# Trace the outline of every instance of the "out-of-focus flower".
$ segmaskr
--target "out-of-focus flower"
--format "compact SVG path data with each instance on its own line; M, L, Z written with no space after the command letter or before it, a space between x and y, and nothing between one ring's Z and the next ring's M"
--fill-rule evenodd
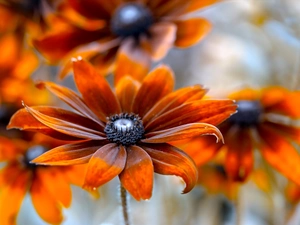
M194 137L204 135L215 135L219 141L223 136L215 126L230 116L236 110L236 106L232 100L201 100L207 91L198 85L183 88L173 92L174 80L172 71L166 66L160 66L148 74L141 84L125 73L116 87L116 92L114 93L104 77L99 75L93 67L85 61L78 59L73 62L75 82L82 95L82 98L72 91L64 87L48 82L42 82L39 86L45 86L74 109L77 113L56 107L29 107L25 105L25 109L19 110L12 118L8 127L36 131L46 134L59 139L77 140L77 142L57 147L37 158L33 162L46 165L68 165L88 163L84 187L89 189L97 188L119 175L120 182L131 194L137 200L150 198L152 194L153 178L154 172L166 175L178 175L187 183L183 193L189 192L197 182L197 169L194 163L186 153L167 143L178 140L188 140Z
M37 13L35 8L31 16L26 14L27 5L30 6L41 1L0 1L0 13L1 17L0 28L0 46L1 50L0 63L0 97L2 102L10 104L14 104L22 99L27 98L27 96L33 96L32 92L34 85L30 80L30 76L38 66L38 59L31 48L28 43L28 36L33 36L38 34L42 25L37 21L32 18ZM32 95L27 95L29 91ZM38 17L42 17L40 13ZM26 11L22 11L23 8ZM38 96L34 96L35 99Z
M291 119L299 119L300 115L300 111L298 106L300 103L300 91L290 91L282 87L277 87L273 87L265 88L260 90L246 89L238 92L231 95L230 98L237 100L238 112L223 123L219 127L224 136L225 145L215 144L210 137L205 137L193 141L187 151L199 166L212 158L220 149L226 151L225 162L225 170L230 179L237 181L244 181L253 169L254 157L253 153L255 148L259 149L264 159L268 163L273 167L295 183L300 185L300 156L291 141L300 143L300 129L287 122L283 117Z
M61 12L58 17L66 21L59 24L64 23L63 29L57 29L57 23L53 24L53 28L50 32L34 41L35 46L44 56L52 62L57 62L61 60L69 54L74 57L79 50L81 56L85 56L81 53L87 50L92 50L86 53L85 57L100 70L106 70L111 69L117 55L117 59L124 61L130 60L135 62L141 74L145 74L149 67L152 60L159 60L163 58L171 47L175 46L181 48L188 47L198 42L207 34L211 27L210 23L206 19L200 18L194 18L190 19L184 18L185 15L212 4L219 0L208 0L204 1L192 0L180 0L168 1L162 0L154 1L150 0L144 1L107 1L85 0L70 0L66 3L61 5Z
M289 200L292 204L296 204L299 203L300 199L300 186L292 182L289 182L285 190L285 194L288 201Z
M206 189L209 194L223 194L230 199L234 200L237 196L238 190L238 184L229 179L226 173L224 166L220 164L207 164L200 167L199 167L198 171L199 173L198 184L202 186Z
M6 162L4 167L0 169L0 225L11 225L16 224L18 213L26 193L29 193L34 207L39 216L45 221L52 224L57 224L61 223L63 219L62 212L62 207L69 207L72 198L70 184L74 184L80 186L83 182L84 168L81 166L55 167L34 165L30 163L31 160L50 149L56 146L56 144L61 143L54 139L38 134L29 141L19 139L9 139L5 137L0 137L0 162Z

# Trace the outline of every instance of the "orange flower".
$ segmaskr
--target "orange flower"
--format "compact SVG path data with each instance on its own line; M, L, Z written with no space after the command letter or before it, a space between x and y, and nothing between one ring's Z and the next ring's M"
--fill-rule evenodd
M222 193L223 194L230 199L233 200L237 198L238 188L238 184L229 179L227 175L223 165L217 164L207 164L200 167L199 167L198 171L199 173L198 184L202 186L206 189L209 194L218 194Z
M220 148L227 152L225 158L225 164L226 172L230 178L236 181L244 181L248 176L252 170L254 161L253 149L259 149L264 159L273 167L295 183L300 185L300 157L297 151L291 142L295 142L300 143L300 129L287 122L286 118L293 119L300 119L300 91L290 91L282 87L270 87L260 90L247 89L233 94L229 98L236 99L238 107L238 113L234 115L228 120L220 125L219 127L224 136L225 145L215 144L210 137L195 140L187 151L192 157L198 165L202 164L215 156ZM206 151L196 151L200 148L204 148Z
M77 140L77 142L61 146L53 149L34 160L33 162L46 165L68 165L88 163L84 187L93 189L102 185L119 175L121 183L131 194L137 200L150 198L152 194L153 179L154 171L159 174L180 176L186 183L184 193L189 192L194 186L197 180L197 168L189 156L179 149L166 143L177 140L186 140L199 135L214 135L222 140L222 135L215 126L230 116L237 109L232 100L200 100L207 91L198 85L191 87L183 88L173 92L174 78L171 70L165 66L161 66L149 73L141 84L129 76L124 76L117 85L115 94L105 79L97 73L94 67L82 60L74 60L73 65L75 82L82 95L82 98L73 91L50 82L42 82L39 86L44 86L72 107L77 113L56 107L29 107L25 105L25 109L19 110L12 118L8 127L41 132L59 139Z
M26 193L29 192L34 207L36 211L43 220L52 224L57 224L61 223L63 219L62 212L62 207L69 207L72 198L69 184L82 185L83 181L82 177L83 175L81 167L55 167L41 166L30 164L31 160L49 149L54 147L57 141L37 135L29 142L19 139L9 139L4 137L0 137L0 161L6 162L6 165L0 169L0 213L1 211L0 222L1 225L12 225L16 223L18 212Z
M73 50L79 50L82 56L82 50L91 50L86 56L88 60L100 69L108 70L114 61L117 53L119 58L123 60L131 60L137 63L137 67L145 74L152 60L158 60L162 59L173 45L180 48L188 47L196 43L200 40L209 32L211 25L208 21L202 18L182 19L184 15L210 5L219 0L207 0L203 1L195 0L179 0L169 1L161 0L155 1L151 0L143 1L127 1L123 0L113 1L79 0L70 0L60 7L61 11L58 18L67 17L63 29L57 28L57 23L53 24L53 28L49 33L35 41L34 44L41 53L52 62L57 62L69 54L75 57ZM80 51L77 47L81 47Z

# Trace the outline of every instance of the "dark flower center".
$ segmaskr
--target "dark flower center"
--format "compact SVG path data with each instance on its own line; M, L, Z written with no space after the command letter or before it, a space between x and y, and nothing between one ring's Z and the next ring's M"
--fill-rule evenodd
M15 107L11 105L2 104L0 107L0 126L2 127L6 127L8 124L12 115L17 111L16 107Z
M110 25L111 25L111 31L115 34L122 37L134 36L137 37L142 33L146 32L151 25L153 24L154 20L154 19L151 12L148 8L141 4L137 3L126 3L117 8L112 17Z
M237 101L238 108L237 109L238 112L230 117L229 120L231 123L236 124L242 127L248 127L257 125L261 120L261 115L263 111L263 109L259 101L239 100L241 101Z
M112 142L126 146L132 145L136 144L139 140L143 138L144 132L144 128L141 118L134 114L122 113L121 114L115 115L112 116L108 118L108 121L104 130L107 136L107 139Z
M22 160L25 166L32 169L37 168L35 167L39 166L29 162L31 161L44 153L49 149L44 146L40 145L34 145L28 149L23 157L23 160Z
M11 0L8 4L14 9L26 15L31 16L35 13L35 11L40 9L41 1L42 0Z

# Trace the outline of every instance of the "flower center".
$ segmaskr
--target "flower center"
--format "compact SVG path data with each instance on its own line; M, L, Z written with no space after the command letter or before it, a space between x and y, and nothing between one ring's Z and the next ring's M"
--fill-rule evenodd
M121 114L115 115L112 116L108 118L108 121L104 130L106 134L109 141L126 146L132 145L136 144L139 140L143 138L144 132L144 128L141 118L134 114L122 113Z
M139 34L146 32L149 27L153 24L154 20L154 19L150 10L146 7L141 4L137 3L127 3L120 6L122 7L117 8L113 15L110 23L112 32L117 35L122 37L135 36L135 37L139 36Z
M254 126L261 122L261 115L263 111L263 109L259 101L240 100L242 101L237 101L238 108L237 109L238 112L230 117L229 121L242 127L245 127Z
M49 149L44 146L40 145L35 145L31 147L30 147L26 152L23 158L23 163L24 163L26 167L30 168L34 168L38 166L29 162L31 161L44 153Z

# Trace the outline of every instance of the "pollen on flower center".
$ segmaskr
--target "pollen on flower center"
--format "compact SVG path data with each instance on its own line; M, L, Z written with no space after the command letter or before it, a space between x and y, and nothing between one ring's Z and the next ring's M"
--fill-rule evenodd
M137 3L127 3L120 6L120 7L116 9L110 23L111 27L111 31L115 34L122 37L135 36L137 36L142 33L146 32L149 27L153 24L154 20L154 19L150 10L146 7L141 4Z
M39 145L34 145L28 149L23 157L23 162L25 166L32 168L36 167L36 165L29 162L31 161L44 153L48 150L45 146Z
M122 114L114 115L108 118L108 121L104 130L107 136L108 140L114 143L120 144L125 146L132 145L136 144L139 140L143 138L144 131L144 127L142 122L140 118L136 114L121 113Z
M263 111L262 107L259 101L239 100L241 101L237 101L238 108L237 109L237 113L231 116L229 119L230 122L238 125L242 127L246 127L253 126L257 125L260 121L261 119L261 115Z

